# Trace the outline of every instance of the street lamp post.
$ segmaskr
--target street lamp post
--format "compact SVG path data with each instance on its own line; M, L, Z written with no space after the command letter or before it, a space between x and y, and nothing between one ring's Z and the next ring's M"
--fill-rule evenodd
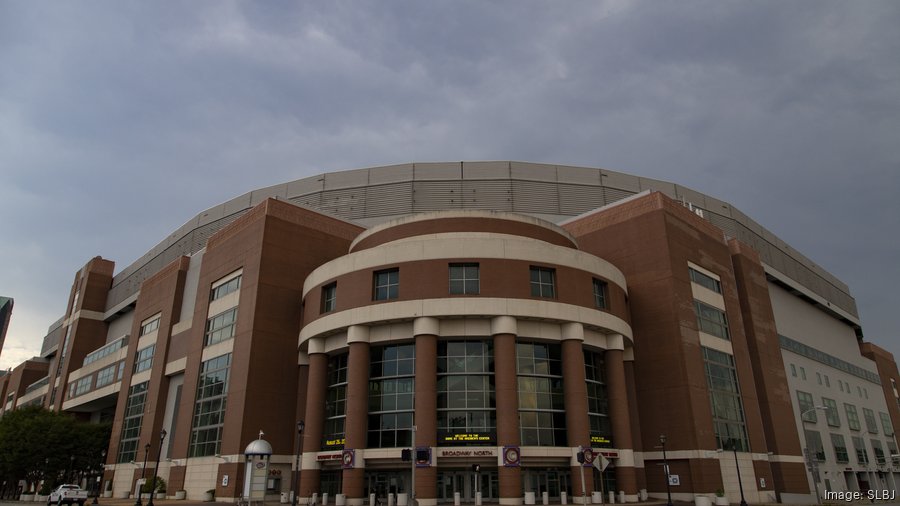
M666 480L667 498L667 506L672 506L671 492L670 487L670 477L669 468L667 463L667 459L665 446L667 439L666 434L659 434L659 441L662 448L663 455L665 476Z
M147 506L153 506L153 502L155 494L156 481L160 460L163 443L166 437L167 433L163 428L160 433L160 439L156 462L153 474L152 483L150 491L150 498Z
M101 452L101 461L100 466L98 472L99 474L96 480L96 493L93 499L92 504L99 504L98 498L101 492L101 485L103 473L105 469L106 455L106 451L104 448Z
M735 461L737 476L741 498L740 506L747 506L747 503L745 499L743 487L741 479L741 474L737 454L737 439L733 437L730 441Z
M817 473L817 466L816 462L811 454L808 446L806 446L806 452L805 452L807 460L808 468L812 474L814 488L816 496L816 505L821 503L816 477ZM827 412L828 408L827 406L814 406L802 412L800 418L802 424L806 422L805 418L806 414L818 410L822 410ZM804 435L805 437L805 427L804 429Z
M297 497L300 493L297 489L297 478L299 473L300 463L300 454L301 450L302 434L305 427L304 419L297 422L298 437L296 456L296 468L293 473L292 478L292 483L291 488L293 497L292 498L292 506L297 506Z
M144 448L145 448L145 456L143 464L140 483L140 487L137 492L137 498L134 506L142 506L141 493L141 489L143 485L145 478L146 465L149 452L151 446L150 443L147 443Z

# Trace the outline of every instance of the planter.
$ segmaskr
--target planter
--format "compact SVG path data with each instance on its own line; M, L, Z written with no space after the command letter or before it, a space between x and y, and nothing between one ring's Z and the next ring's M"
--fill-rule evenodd
M715 506L729 506L729 502L727 498L723 496L716 496L714 502Z
M206 502L212 502L214 499L214 494L211 492L206 492L205 491L203 500Z
M165 499L166 497L166 493L164 492L157 492L155 495L155 499Z
M113 494L114 493L110 490L103 492L103 497L106 498L111 498Z
M176 491L175 498L177 500L184 500L186 497L186 491L182 490Z
M19 501L26 502L33 502L34 500L35 494L23 494L19 496Z
M48 498L48 496L47 495L43 495L37 494L36 496L35 494L34 502L46 502Z
M695 495L695 506L711 506L711 501L709 497L701 495L697 495L696 497Z

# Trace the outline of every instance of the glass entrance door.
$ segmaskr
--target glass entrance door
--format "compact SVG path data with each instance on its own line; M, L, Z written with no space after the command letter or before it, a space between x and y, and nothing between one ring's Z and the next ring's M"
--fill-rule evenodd
M471 504L475 502L475 493L480 490L483 501L496 500L499 496L499 476L497 470L486 470L476 473L470 469L462 469L458 470L442 470L438 472L438 501L443 502L452 502L454 498L454 493L459 492L461 502Z
M547 491L550 501L560 500L560 492L565 491L570 498L572 493L571 486L571 475L569 469L524 469L523 484L525 491L534 491L536 502L540 503L543 493Z

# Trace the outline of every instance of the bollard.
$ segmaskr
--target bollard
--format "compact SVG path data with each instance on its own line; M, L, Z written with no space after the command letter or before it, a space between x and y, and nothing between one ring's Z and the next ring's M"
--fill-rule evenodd
M561 491L560 496L560 501L562 506L566 506L567 504L567 494L565 491Z
M375 493L370 493L369 496L369 506L376 506L376 497Z
M454 492L454 506L460 506L461 502L461 497L459 492Z
M547 506L549 503L549 496L548 492L544 491L546 492L542 492L542 504L545 506Z

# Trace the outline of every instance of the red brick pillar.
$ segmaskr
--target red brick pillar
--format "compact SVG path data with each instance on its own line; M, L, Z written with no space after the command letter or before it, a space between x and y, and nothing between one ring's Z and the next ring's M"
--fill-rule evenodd
M316 453L321 450L321 443L323 435L325 414L325 404L327 388L327 379L328 357L324 352L324 340L320 338L314 338L309 341L307 354L309 362L308 373L306 408L304 418L305 426L302 443L301 471L299 480L298 497L309 497L312 493L320 491L320 472L316 457Z
M437 342L439 331L439 321L434 318L421 317L414 320L415 350L415 423L417 428L414 443L416 447L437 447L436 390L437 382ZM437 502L437 469L436 458L432 458L432 466L415 469L415 493L419 506L435 506Z
M629 410L626 378L624 364L624 337L619 334L608 335L608 348L605 354L606 378L613 443L618 450L619 456L616 462L616 477L619 491L624 491L627 502L638 502L637 478L634 459L634 449L629 416Z
M501 316L493 318L492 326L494 362L497 433L497 442L502 451L505 446L520 446L520 437L518 410L518 389L516 359L516 345L517 323L515 317ZM508 467L503 465L503 458L501 454L499 473L499 500L501 506L522 504L522 479L520 467Z
M368 341L368 327L352 326L348 330L349 355L348 360L345 435L345 449L361 450L366 448L368 423L368 390L370 359L370 345ZM365 483L365 461L357 453L353 468L344 469L342 476L342 492L346 497L348 506L360 506L366 501L364 497Z
M582 446L586 448L591 446L584 358L583 346L584 334L583 326L577 322L562 325L562 340L561 345L564 397L566 416L566 428L568 436L568 446L575 448ZM571 467L573 502L582 502L581 465L574 461ZM584 472L585 485L584 489L587 495L587 501L590 502L590 495L593 490L593 468L586 468Z

